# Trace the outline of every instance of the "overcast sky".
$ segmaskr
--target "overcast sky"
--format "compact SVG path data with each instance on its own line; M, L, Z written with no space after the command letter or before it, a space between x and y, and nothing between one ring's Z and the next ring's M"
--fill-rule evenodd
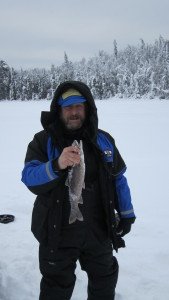
M18 68L22 67L24 68L41 67L50 68L52 63L57 65L63 62L64 52L68 54L69 59L73 61L91 57L97 54L99 50L104 50L110 53L113 49L113 40L116 39L119 48L122 49L129 44L136 45L140 42L140 38L144 39L146 43L153 43L155 39L158 39L160 34L165 38L169 40L169 0L45 0L0 0L0 59L4 60L11 66Z

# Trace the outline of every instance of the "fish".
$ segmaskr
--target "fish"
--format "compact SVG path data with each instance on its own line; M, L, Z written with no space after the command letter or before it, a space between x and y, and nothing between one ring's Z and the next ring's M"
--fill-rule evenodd
M75 146L79 148L80 154L80 163L71 167L68 172L68 176L65 185L68 186L69 192L69 198L71 209L70 208L69 224L73 224L76 220L83 221L83 216L78 205L83 204L82 191L85 187L85 164L83 148L83 143L81 139L79 143L75 139L72 144L72 146Z

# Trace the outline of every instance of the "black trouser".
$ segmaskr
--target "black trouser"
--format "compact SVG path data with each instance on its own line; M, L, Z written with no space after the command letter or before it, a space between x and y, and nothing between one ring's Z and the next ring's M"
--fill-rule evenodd
M82 270L86 271L88 276L88 300L114 300L115 291L118 275L118 264L116 259L112 254L112 248L111 243L107 237L104 230L94 227L81 227L79 228L72 228L72 227L65 229L62 233L62 237L57 250L46 248L44 246L40 246L39 258L40 260L40 270L43 276L41 282L40 300L67 300L71 299L76 279L75 273L76 263L79 260Z

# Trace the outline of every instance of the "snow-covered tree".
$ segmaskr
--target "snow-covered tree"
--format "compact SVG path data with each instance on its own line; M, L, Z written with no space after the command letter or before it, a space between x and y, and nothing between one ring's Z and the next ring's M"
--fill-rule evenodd
M60 73L59 82L63 82L67 80L72 80L76 79L74 77L74 72L73 63L69 60L67 55L65 51L64 56L64 61L62 65L60 67Z
M6 62L2 60L0 60L0 100L5 99L9 99L10 95L10 86L11 76L10 69Z
M62 82L66 80L78 80L87 84L91 90L95 98L100 99L117 96L122 97L137 97L135 98L147 97L152 98L157 97L163 99L169 99L169 41L160 36L153 44L146 44L142 38L136 47L129 45L124 50L118 50L116 39L113 43L113 50L110 54L102 50L96 55L88 59L83 58L82 60L73 63L64 52L64 61L59 67L53 64L49 70L35 68L27 70L17 70L10 68L2 59L0 63L0 99L9 99L13 100L18 99L24 100L35 99L52 99L56 87Z

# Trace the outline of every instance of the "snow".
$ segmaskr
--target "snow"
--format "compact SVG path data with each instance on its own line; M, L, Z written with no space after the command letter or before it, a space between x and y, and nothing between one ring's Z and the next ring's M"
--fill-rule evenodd
M126 174L131 190L134 205L137 216L137 220L130 235L126 236L125 240L127 245L126 249L121 249L117 255L120 266L120 270L116 300L169 300L168 291L169 267L169 191L168 187L169 177L168 173L169 161L169 140L168 136L169 120L169 102L157 100L146 101L140 100L115 100L96 101L99 117L99 127L110 132L114 136L117 145L128 167ZM13 102L5 101L0 103L1 152L0 159L0 177L1 181L0 200L0 214L6 213L14 214L16 218L15 222L7 224L0 224L0 238L1 242L0 253L0 300L38 300L40 275L38 267L38 244L30 231L31 213L35 196L29 192L20 180L27 145L37 131L41 131L40 116L41 110L49 110L50 101ZM76 270L77 280L72 300L85 300L87 296L86 288L87 282L86 274L82 271L78 265Z

